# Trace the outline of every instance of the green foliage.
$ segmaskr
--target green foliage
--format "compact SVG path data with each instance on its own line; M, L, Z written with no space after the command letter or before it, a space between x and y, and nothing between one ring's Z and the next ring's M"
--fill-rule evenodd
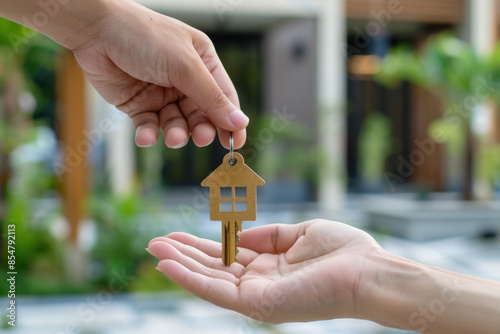
M18 24L3 18L0 18L0 45L7 46L14 50L14 42L20 39L26 34L31 34L35 35L36 33ZM27 43L20 43L19 46L25 46Z
M33 115L38 119L43 118L54 119L55 100L54 102L56 56L61 47L57 44L45 36L37 33L17 24L0 17L0 87L8 81L22 81L15 84L19 90L26 91L33 95L36 101L36 108ZM16 92L18 95L21 91Z
M55 236L52 230L53 222L60 213L60 209L57 205L52 207L47 207L42 204L41 198L53 198L54 177L44 166L37 163L30 163L20 166L16 166L16 173L6 190L6 199L5 214L1 220L3 236L7 231L9 224L15 225L16 247L16 271L18 272L17 289L17 294L38 294L47 292L47 286L60 284L63 276L63 263L62 258L63 242ZM2 264L7 263L2 260Z
M463 135L464 131L463 127L456 124L451 123L444 119L439 119L432 122L428 129L428 133L431 139L438 143L445 143L447 146L450 153L455 156L459 156L463 152L465 143L463 139Z
M154 259L145 249L150 237L141 230L141 214L153 213L162 209L160 198L154 195L145 198L134 192L127 195L115 195L108 193L101 193L93 194L89 201L89 212L97 227L97 238L91 252L90 257L94 268L98 268L91 275L91 280L99 286L106 286L114 276L114 272L125 272L135 277L125 289L129 291L153 291L169 289L177 289L178 287L155 269Z
M0 46L5 46L11 49L16 55L25 57L33 46L42 47L46 47L52 49L58 48L57 44L46 37L30 29L6 19L0 17Z
M475 86L476 76L481 74L481 63L470 45L458 39L448 32L437 35L428 42L423 52L422 58L423 70L430 74L432 81L431 87L444 87L451 90L451 94L455 93L460 94L470 94Z
M422 70L422 64L417 56L409 46L405 45L401 45L395 47L385 56L380 65L379 72L375 74L375 79L380 83L389 87L394 87L398 85L403 81L409 81L421 86L426 87L431 84L431 79L426 72Z
M313 183L317 181L317 166L321 163L322 157L318 149L312 148L314 140L312 130L303 123L291 121L278 131L272 131L268 124L273 124L272 117L266 115L259 118L259 128L261 132L257 132L257 138L265 138L259 146L255 146L259 156L258 167L259 173L265 179L273 180L282 179L298 181L308 180Z
M5 191L5 213L0 219L2 232L4 236L10 224L16 224L16 248L17 294L56 294L90 292L108 285L114 271L124 272L137 278L126 289L163 289L172 285L162 274L155 270L152 258L144 249L149 237L139 231L138 216L159 203L155 200L145 200L138 195L115 196L102 191L92 196L89 203L90 213L97 225L97 239L90 255L91 264L86 281L77 284L70 281L66 275L64 256L67 246L62 209L56 187L57 181L52 170L42 163L25 163L10 166L12 176ZM21 145L36 141L38 121L33 122L32 118L54 120L56 55L60 47L46 37L0 17L0 92L8 86L15 98L24 92L32 94L37 102L34 115L17 110L11 110L7 118L0 120L0 163L10 162L9 155ZM155 184L161 171L154 160L157 152L150 152L148 163L153 163L153 167L147 170L150 184ZM5 258L6 253L2 252L1 270L7 271ZM4 105L0 95L0 109Z
M1 119L0 120L0 151L4 152L8 154L11 152L21 144L29 142L33 140L35 134L34 129L30 127L22 129L16 128L10 124Z
M92 251L92 257L101 269L96 276L97 280L104 285L113 277L112 271L117 270L123 270L128 273L135 272L140 255L145 255L144 247L145 243L140 240L136 229L136 224L137 215L143 210L144 204L140 197L132 194L125 196L116 196L109 194L97 194L92 196L89 202L89 207L91 215L96 222L97 226L97 239L94 247Z
M15 101L25 94L35 97L38 109L46 105L44 101L51 97L41 90L35 74L41 71L54 72L54 54L57 49L56 44L45 37L10 21L0 18L0 89L3 93L0 99L0 109L3 113L0 122L0 163L5 164L2 171L11 176L9 183L0 185L5 196L4 214L1 218L2 232L6 233L8 225L16 225L16 269L18 273L17 294L46 293L48 285L62 285L63 275L62 252L63 242L55 236L52 222L61 214L59 205L47 208L42 203L48 199L55 199L55 178L53 172L41 163L25 162L12 166L12 161L9 157L14 150L23 144L33 144L37 137L37 125L43 125L32 121L31 115L25 113L33 110L11 110L17 105L10 103L7 111L7 100ZM45 78L39 78L42 84Z
M487 67L484 61L477 56L471 46L455 37L449 32L444 32L430 38L421 52L416 52L408 46L404 45L393 48L383 60L375 79L382 84L389 86L396 86L402 81L407 81L421 87L425 88L444 99L454 99L474 94L479 79L486 74Z
M391 135L391 122L385 115L378 113L373 113L367 117L361 129L359 141L359 160L358 169L364 180L370 182L377 182L382 176L385 170L385 164L388 157L391 152L393 139Z
M480 147L477 157L476 172L477 177L489 182L493 184L497 184L500 180L500 144L488 143Z

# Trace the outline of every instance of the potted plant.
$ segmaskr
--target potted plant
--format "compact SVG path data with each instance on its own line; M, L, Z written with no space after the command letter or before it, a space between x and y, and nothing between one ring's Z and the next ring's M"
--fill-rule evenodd
M365 202L365 207L368 217L368 224L373 228L389 229L393 234L416 240L420 240L458 235L475 235L493 232L500 232L500 213L494 201L472 201L479 185L488 189L484 192L491 196L494 183L498 181L500 169L500 146L485 134L473 129L472 114L481 105L499 98L497 83L500 76L500 45L490 54L480 58L470 45L458 39L448 32L443 32L430 38L422 49L416 51L407 46L397 46L383 59L375 80L385 85L394 86L405 80L437 95L443 102L445 112L443 118L432 123L428 130L430 138L439 143L446 143L449 153L462 156L464 172L460 199L452 193L438 194L430 194L428 201L419 201L415 194L403 194L372 197Z
M448 32L443 32L430 38L421 51L416 51L405 45L394 47L381 63L380 69L375 77L378 82L387 86L396 86L402 81L407 81L425 89L435 94L443 101L445 110L443 118L430 125L429 134L431 138L440 143L446 143L451 153L460 154L463 150L463 171L462 198L466 200L474 200L474 180L484 183L496 180L498 176L498 168L485 168L485 162L496 163L493 159L486 158L500 146L483 136L474 134L472 127L472 113L479 105L499 97L498 87L494 87L496 81L491 79L500 76L500 45L490 54L484 57L479 57L470 45L458 39ZM490 182L489 186L494 187Z

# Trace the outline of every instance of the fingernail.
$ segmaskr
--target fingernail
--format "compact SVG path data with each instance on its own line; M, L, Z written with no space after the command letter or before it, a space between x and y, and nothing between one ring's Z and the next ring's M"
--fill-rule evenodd
M242 111L238 110L233 110L229 116L229 118L232 124L237 127L245 126L249 123L249 119Z
M150 254L153 255L149 249L147 248L144 249Z
M189 138L186 138L185 140L178 144L174 146L169 147L173 149L178 149L183 147L186 146L189 140Z
M142 145L139 147L146 148L151 147L155 144L157 143L155 142L151 142L150 144Z
M201 147L206 147L210 145L211 143L212 145L212 141L213 142L215 137L213 138L212 138L210 142L203 146Z
M157 267L155 267L155 269L161 272L163 271L161 270Z
M136 140L140 132L143 127L144 126L139 126L136 128L135 135Z
M137 146L145 148L150 147L156 144L157 140L155 141L148 143L150 144L145 144L144 146L144 144L139 146L139 145ZM135 135L136 141L137 139L137 138L140 132L144 127L142 126L138 126L136 130Z

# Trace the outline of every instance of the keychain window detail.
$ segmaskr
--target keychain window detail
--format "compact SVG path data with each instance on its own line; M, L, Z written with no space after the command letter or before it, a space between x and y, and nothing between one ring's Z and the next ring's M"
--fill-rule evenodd
M246 212L247 208L246 187L220 187L220 212Z

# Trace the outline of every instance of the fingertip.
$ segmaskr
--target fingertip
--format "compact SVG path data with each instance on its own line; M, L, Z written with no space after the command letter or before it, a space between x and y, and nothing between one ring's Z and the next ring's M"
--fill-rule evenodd
M233 139L234 147L235 149L239 149L245 144L246 140L246 129L241 130L236 132L233 132ZM221 128L218 129L219 133L219 137L221 144L224 148L229 149L229 133L228 131Z
M170 267L172 262L176 262L169 259L162 259L164 260L160 260L157 265L157 268L164 272Z
M234 145L235 149L240 149L245 144L246 140L246 129L244 129L242 130L237 132L233 134Z
M151 242L146 249L147 252L153 256L157 258L158 258L157 249L157 244L161 243L157 241L155 242Z
M198 241L200 239L199 238L193 235L187 233L181 232L172 232L166 236L166 238L185 244L190 244Z
M142 147L150 147L156 144L158 140L159 136L158 133L158 129L155 125L146 124L137 127L135 135L135 142L137 146Z
M192 130L192 135L193 141L197 147L205 147L211 144L213 141L215 137L216 133L215 127L210 123L206 122L202 122L194 127Z
M241 247L246 248L247 240L246 242L246 237L248 234L247 230L242 230L244 231L240 231L236 234L238 235L238 240L236 244L237 247Z
M189 140L189 135L186 131L185 129L178 127L174 127L170 129L169 129L167 133L165 135L165 143L167 147L174 149L178 149L183 147L186 146Z
M182 280L188 270L182 265L179 263L173 260L169 259L165 259L158 262L157 268L165 274L165 275L176 283L179 284Z
M158 242L165 242L165 237L156 237L151 240L150 240L148 244L148 249L153 243Z
M235 109L228 116L231 123L237 129L244 129L249 123L249 118L240 110Z
M164 245L166 245L166 243L165 242L157 241L153 242L151 242L146 249L151 255L159 259L160 259L162 253L166 253L164 249L169 247ZM165 258L165 256L162 257Z

